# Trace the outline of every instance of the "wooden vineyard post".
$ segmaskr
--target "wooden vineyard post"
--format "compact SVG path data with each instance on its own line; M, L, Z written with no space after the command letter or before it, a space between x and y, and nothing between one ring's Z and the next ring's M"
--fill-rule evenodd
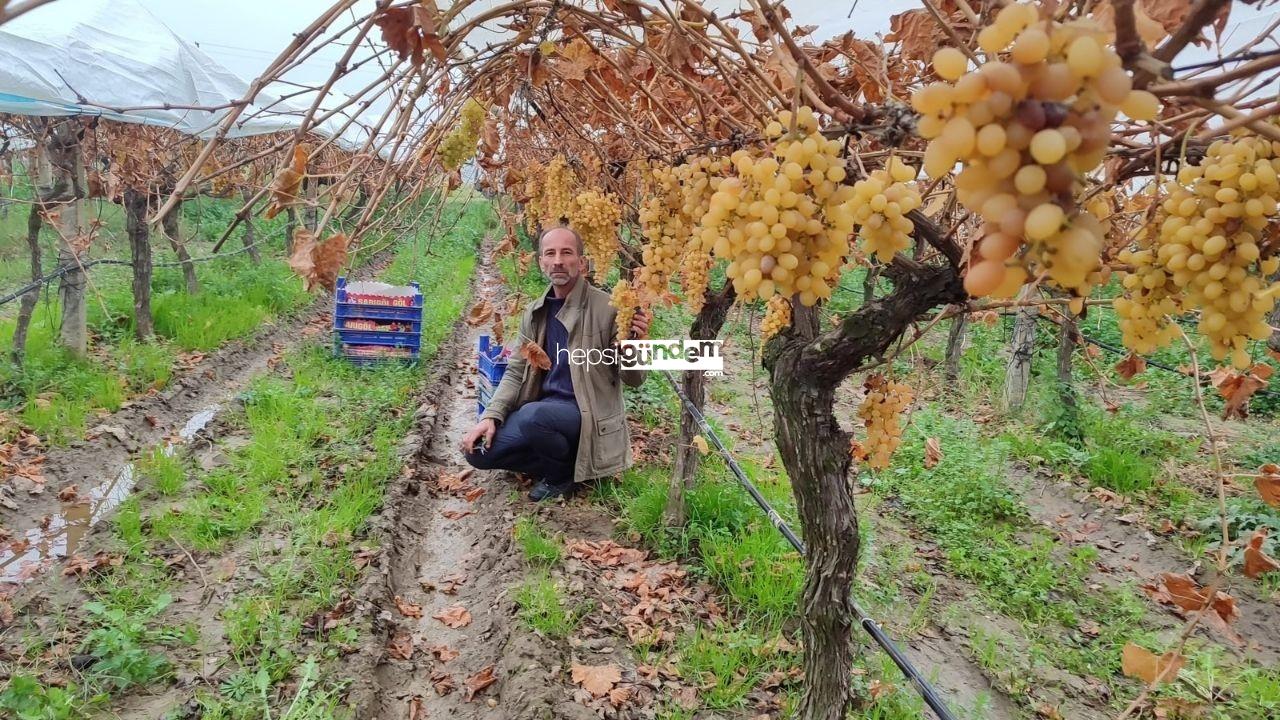
M80 211L85 191L85 176L80 149L82 127L77 119L57 121L51 132L48 145L52 183L55 188L66 188L63 192L56 193L57 200L50 212L57 212L58 244L58 261L60 267L68 268L60 278L58 293L61 306L61 322L59 342L73 354L83 357L87 352L87 308L86 297L87 277L81 266L82 262L76 245L81 240Z
M663 516L665 525L672 528L682 527L686 520L685 492L691 487L695 476L699 459L699 452L693 445L693 438L699 431L695 419L681 404L680 429L675 451L676 457ZM716 339L723 326L736 295L731 283L726 282L719 293L712 294L709 287L704 296L704 304L693 322L690 332L691 339ZM701 372L685 372L680 379L681 389L699 411L704 408L706 379Z
M252 216L248 216L244 221L245 229L243 239L244 245L250 258L252 263L256 265L261 263L261 256L260 251L256 244L255 229ZM241 194L243 201L247 204L252 196L252 192L248 187L241 189Z
M174 206L173 210L163 217L162 230L171 247L177 256L181 266L185 281L187 293L193 296L199 292L199 285L195 267L185 245L181 240L179 222L183 201L179 200Z
M154 335L154 327L151 304L152 258L148 226L146 222L146 216L148 211L147 194L129 187L124 191L123 200L126 216L126 228L130 243L131 261L133 279L134 335L140 341L146 341ZM176 217L176 212L165 218L167 224L168 217Z
M959 376L959 365L966 339L968 322L968 314L960 311L952 320L945 353L945 380L953 393L958 390Z
M1016 412L1024 404L1031 374L1038 308L1034 303L1019 307L1016 314L1010 356L1003 393L1005 408L1011 412ZM1028 286L1022 290L1018 296L1020 300L1029 300L1035 291Z

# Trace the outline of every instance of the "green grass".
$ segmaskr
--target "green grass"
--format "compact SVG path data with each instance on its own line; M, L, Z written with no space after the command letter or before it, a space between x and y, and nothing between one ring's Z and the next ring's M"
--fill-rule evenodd
M562 560L564 549L560 538L544 533L533 518L528 516L522 516L516 522L514 528L514 536L526 559L530 564L547 567L557 565Z
M149 481L159 495L174 496L184 487L187 468L185 457L176 449L167 450L162 447L156 447L146 452L134 466L142 479Z
M570 608L561 590L552 578L544 571L538 571L526 577L514 590L513 598L517 606L520 620L533 631L552 639L564 639L576 629L581 615Z

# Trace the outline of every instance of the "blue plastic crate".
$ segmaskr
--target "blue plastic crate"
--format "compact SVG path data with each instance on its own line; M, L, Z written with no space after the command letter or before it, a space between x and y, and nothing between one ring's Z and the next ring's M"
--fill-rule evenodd
M418 283L409 283L416 290L409 306L388 306L349 302L345 277L340 277L337 282L335 297L335 308L334 312L335 326L339 318L354 318L416 322L421 324L423 300Z
M508 361L498 359L504 348L500 345L491 345L490 336L482 334L479 339L477 362L477 367L482 378L486 379L494 388L501 380L508 366Z
M417 351L420 347L421 333L339 329L335 331L343 343L357 345L377 345L397 347L409 347Z
M410 283L415 291L408 306L387 306L348 302L345 277L340 277L337 282L333 316L333 343L335 356L342 357L359 366L370 366L394 363L412 363L418 360L421 342L421 328L423 300L418 283ZM384 321L393 321L409 325L413 330L407 331L349 329L345 327L347 321L353 319ZM407 348L411 351L408 355L395 357L360 355L344 350L344 346L373 346Z
M421 323L418 319L408 320L397 320L362 318L351 316L334 317L334 329L367 332L392 332L421 333ZM375 322L378 326L375 330L370 330L349 326L353 321L360 322ZM397 330L391 328L392 323L406 328Z
M489 404L497 386L491 384L482 376L476 379L475 388L477 392L478 399L485 405Z

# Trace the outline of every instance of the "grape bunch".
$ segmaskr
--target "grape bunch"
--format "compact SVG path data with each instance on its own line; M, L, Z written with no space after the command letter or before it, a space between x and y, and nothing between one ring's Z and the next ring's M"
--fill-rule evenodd
M891 262L895 253L909 248L914 224L905 215L921 206L922 199L913 182L917 171L896 157L890 157L885 168L871 172L869 176L854 184L855 198L855 221L866 252L874 255L883 263Z
M617 310L616 321L616 339L619 343L630 338L631 324L640 300L631 284L622 278L613 287L611 298L611 305Z
M569 224L583 239L587 257L593 261L596 282L602 281L607 274L618 252L617 226L621 218L621 207L612 194L595 190L588 190L575 195L568 211Z
M719 180L697 231L703 248L716 258L730 261L725 271L741 300L768 299L777 293L790 298L795 293L806 307L830 296L850 249L849 241L854 228L855 190L850 186L841 184L846 175L839 141L826 139L818 130L818 120L811 108L801 106L794 116L784 109L765 129L766 135L777 138L771 152L762 156L738 149L729 157L736 174ZM786 132L794 119L795 132Z
M1108 34L1090 18L1064 22L1043 18L1032 4L1010 4L998 11L993 24L980 31L977 41L987 60L971 71L967 56L955 47L937 50L932 65L940 80L915 91L911 104L921 115L917 128L921 136L930 140L924 156L924 170L933 178L943 177L959 162L964 166L955 179L958 200L985 221L965 278L965 289L973 296L1012 296L1031 275L1043 273L1057 286L1083 297L1096 282L1105 233L1095 217L1078 209L1075 197L1084 177L1101 163L1111 141L1111 123L1120 111L1136 120L1150 120L1158 113L1158 102L1151 93L1132 89L1131 79L1115 51L1107 45Z
M1133 268L1122 279L1128 295L1114 301L1126 345L1138 352L1148 352L1172 342L1180 333L1166 318L1190 310L1200 310L1199 331L1209 340L1212 356L1243 370L1253 364L1246 343L1269 338L1271 330L1266 318L1275 305L1280 286L1269 279L1280 267L1280 249L1263 237L1268 225L1276 220L1280 190L1280 143L1239 131L1230 138L1212 143L1200 165L1185 165L1164 185L1165 196L1152 223L1137 237L1137 249L1123 251L1119 259Z
M695 315L700 312L705 303L705 295L709 282L710 268L715 263L709 252L703 250L699 247L691 250L685 258L681 275L681 285L689 311Z
M572 208L578 182L573 170L568 164L563 155L557 155L542 170L541 174L534 173L526 181L524 190L529 199L526 204L525 215L527 223L549 228L558 225L569 216ZM530 226L528 229L532 232L536 229Z
M678 273L690 242L691 229L683 213L672 210L683 205L679 180L674 169L661 164L651 169L647 178L650 195L642 202L638 215L645 242L642 247L642 264L636 275L636 285L644 306L649 307L659 301L665 301L670 297L669 280Z
M894 381L880 374L871 374L865 382L866 395L857 412L858 417L865 423L866 443L854 443L853 450L854 457L874 470L888 468L893 454L900 447L902 430L901 417L913 400L912 392L908 386Z
M468 98L460 113L460 123L439 144L439 156L444 167L450 171L456 170L475 155L479 138L487 113L485 108L473 98Z
M761 324L761 342L766 342L780 332L790 326L791 322L792 308L790 300L782 295L773 295L766 303L766 311Z

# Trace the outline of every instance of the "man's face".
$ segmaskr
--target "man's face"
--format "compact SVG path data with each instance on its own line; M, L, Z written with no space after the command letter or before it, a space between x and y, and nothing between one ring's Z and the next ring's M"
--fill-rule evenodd
M561 229L549 231L542 239L539 255L539 265L542 271L549 279L552 285L557 287L572 286L582 272L582 258L578 251L577 241L569 231Z

